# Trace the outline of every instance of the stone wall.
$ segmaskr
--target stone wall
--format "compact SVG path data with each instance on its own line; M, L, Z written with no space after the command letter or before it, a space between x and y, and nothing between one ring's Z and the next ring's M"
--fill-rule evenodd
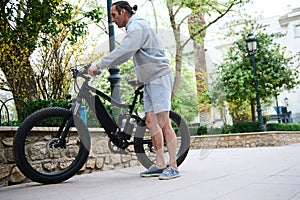
M243 147L247 148L251 147L272 146L279 146L291 144L296 143L300 143L300 132L298 131L288 132L290 131L276 131L272 132L248 133L216 135L200 136L191 137L191 149L202 149L225 148L239 148Z
M277 146L295 143L300 143L300 132L265 132L263 133L248 133L238 134L218 135L196 136L191 137L191 149L203 149L224 148L247 147L270 146ZM90 129L92 145L89 157L84 167L80 170L79 174L86 173L90 173L94 171L99 171L117 169L140 165L132 148L128 150L129 154L115 154L110 151L108 147L108 139L104 134L102 129ZM18 169L14 164L12 148L13 142L13 138L17 128L11 127L0 127L0 186L4 186L27 182L29 181Z
M111 152L108 146L108 137L104 133L102 129L90 129L91 139L91 148L90 152L89 157L86 163L80 171L79 174L88 173L95 171L102 171L106 170L119 169L127 167L135 166L140 165L135 155L133 148L128 149L128 154L116 154ZM12 145L13 147L13 138L17 128L11 127L0 127L0 186L4 186L27 182L29 181L19 170L14 163Z

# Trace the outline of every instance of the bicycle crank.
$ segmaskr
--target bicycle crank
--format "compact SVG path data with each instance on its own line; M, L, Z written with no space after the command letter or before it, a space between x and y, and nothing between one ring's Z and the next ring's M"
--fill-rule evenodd
M108 140L108 147L111 152L119 154L127 154L125 155L130 154L124 149L122 149L114 144L111 140Z

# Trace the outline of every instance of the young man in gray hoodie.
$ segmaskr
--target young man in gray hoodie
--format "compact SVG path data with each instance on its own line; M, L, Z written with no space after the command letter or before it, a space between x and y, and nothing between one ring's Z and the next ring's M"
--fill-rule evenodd
M112 16L112 22L116 23L119 28L125 27L127 33L120 45L111 52L102 58L102 60L89 68L89 74L94 77L94 72L121 64L133 57L135 73L138 81L145 84L144 93L144 104L146 115L146 124L151 134L153 143L156 153L156 164L151 167L146 171L139 174L143 177L152 177L157 176L163 180L175 178L180 176L177 166L176 159L176 136L171 124L169 117L169 112L171 108L171 93L173 85L173 78L172 71L169 64L169 61L164 52L162 45L154 32L150 27L148 22L135 14L136 6L132 8L127 1L119 1L112 4L111 12ZM166 140L169 156L169 167L166 169L166 162L164 158L164 139Z

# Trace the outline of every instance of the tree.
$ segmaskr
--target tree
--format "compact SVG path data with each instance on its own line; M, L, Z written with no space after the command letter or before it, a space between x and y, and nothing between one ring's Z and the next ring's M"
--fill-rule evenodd
M47 35L47 44L45 45L40 43L38 49L37 47L32 56L36 59L31 59L31 64L35 71L38 92L39 98L46 99L63 99L70 89L70 85L72 80L71 75L69 69L79 64L83 63L90 62L101 56L101 54L97 55L90 54L87 49L91 49L92 46L96 46L93 43L93 37L98 37L98 34L88 35L78 38L74 44L70 44L68 38L71 34L68 28L60 24L59 24L61 31L56 35ZM74 13L81 13L82 7L74 7ZM78 20L78 14L74 14L70 20L70 23L75 20ZM100 11L103 13L104 14L104 11ZM89 5L90 7L94 5Z
M78 13L78 10L74 8L71 4L60 0L25 0L21 1L7 0L5 1L1 1L0 28L0 45L1 53L0 68L3 72L6 78L0 80L0 89L12 92L14 98L20 98L24 100L29 99L35 99L39 97L37 86L38 81L34 70L30 62L30 57L40 42L43 46L48 45L49 37L56 36L64 29L68 29L68 34L66 38L71 44L75 44L78 38L85 35L87 31L87 23L77 18L74 18L74 15L88 17L95 21L99 21L102 15L100 7L91 11Z
M176 64L175 79L173 91L173 97L174 97L180 84L181 80L182 64L183 52L186 45L192 40L193 40L195 64L195 73L197 92L199 99L207 90L207 74L205 54L204 40L205 34L205 30L224 16L230 11L232 10L234 5L238 5L249 1L237 0L220 1L196 0L167 0L167 5L172 29L175 37L176 45ZM182 41L181 32L181 28L186 22L188 18L189 37L186 41ZM203 103L198 105L199 112L203 115L209 110ZM186 14L182 17L178 17L181 10L184 10ZM206 23L205 16L210 16L210 19Z
M231 109L232 116L234 112L233 105L239 110L245 110L245 105L251 106L252 120L255 121L255 91L254 84L255 78L258 79L259 87L259 93L262 101L266 102L271 98L275 97L284 90L289 90L293 88L299 83L298 78L298 68L294 68L293 65L295 57L287 55L286 48L280 46L280 44L274 42L275 37L281 37L282 35L269 34L265 33L264 27L252 20L246 20L244 23L245 25L242 30L233 34L239 37L229 49L227 54L224 58L224 61L218 66L220 74L220 78L223 84L223 90L226 95L226 101L232 104ZM254 30L256 30L255 35L258 40L256 56L257 78L253 74L253 67L251 66L249 53L247 52L245 38ZM233 116L233 121L237 121L240 116Z

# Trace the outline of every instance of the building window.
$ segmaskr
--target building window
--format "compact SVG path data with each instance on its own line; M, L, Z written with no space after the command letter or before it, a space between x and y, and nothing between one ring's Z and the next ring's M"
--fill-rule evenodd
M300 24L298 25L296 25L295 28L295 37L300 37Z

